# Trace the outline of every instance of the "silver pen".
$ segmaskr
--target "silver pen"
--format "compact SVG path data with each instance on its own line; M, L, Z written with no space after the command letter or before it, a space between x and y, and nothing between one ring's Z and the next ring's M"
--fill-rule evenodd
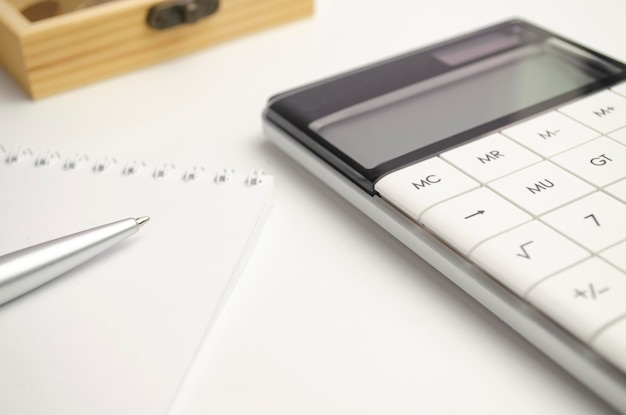
M126 219L107 224L46 242L4 255L0 257L0 305L5 303L34 289L57 277L115 245L138 231L140 227L148 221L150 217L139 217Z

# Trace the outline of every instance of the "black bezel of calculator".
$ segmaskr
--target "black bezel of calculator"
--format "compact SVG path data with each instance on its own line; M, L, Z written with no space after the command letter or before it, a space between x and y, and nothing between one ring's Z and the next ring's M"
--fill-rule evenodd
M375 196L374 183L387 173L477 137L497 130L535 114L615 84L626 79L626 65L555 34L520 20L512 20L488 28L344 74L272 98L265 113L267 120L305 146L331 166L370 194ZM343 109L448 72L515 49L535 44L542 44L549 39L557 39L585 52L617 69L602 79L580 88L475 127L405 154L371 168L366 168L333 145L310 127L312 122ZM450 66L435 57L436 53L444 48L457 47L489 34L516 35L521 39L519 43L467 61L460 65Z

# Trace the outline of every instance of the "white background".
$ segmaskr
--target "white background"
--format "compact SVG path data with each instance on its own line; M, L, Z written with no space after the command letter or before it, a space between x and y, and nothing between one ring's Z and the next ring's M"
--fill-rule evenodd
M611 409L473 300L267 142L261 131L261 113L268 97L278 92L513 17L523 18L626 62L626 3L622 0L579 1L355 0L318 0L315 17L234 41L192 55L37 102L30 101L5 72L0 71L0 142L7 150L16 145L86 152L93 157L112 154L119 158L140 157L148 162L171 161L179 165L231 166L239 170L260 167L276 176L275 204L252 257L203 350L195 372L178 400L174 413L233 414L339 414L492 413L527 414L547 413L588 414L611 413Z

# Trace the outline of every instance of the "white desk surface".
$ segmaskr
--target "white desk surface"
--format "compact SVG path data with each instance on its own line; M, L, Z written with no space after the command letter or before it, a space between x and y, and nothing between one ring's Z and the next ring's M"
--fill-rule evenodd
M174 411L179 414L404 414L427 413L590 414L611 413L611 409L464 293L275 148L261 134L261 112L268 97L275 93L512 17L522 17L626 62L626 3L622 0L571 1L405 0L318 0L315 17L234 41L195 54L37 102L30 101L5 72L0 70L0 143L9 148L19 144L99 155L212 166L230 166L242 171L259 166L277 177L274 206L252 257L203 350L194 382L187 384Z

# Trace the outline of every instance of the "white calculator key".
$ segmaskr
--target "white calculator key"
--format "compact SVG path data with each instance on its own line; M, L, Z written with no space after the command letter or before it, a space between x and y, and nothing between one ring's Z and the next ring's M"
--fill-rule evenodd
M626 82L623 82L611 88L611 90L621 95L626 97Z
M479 186L479 184L449 164L437 157L434 157L391 173L385 176L375 184L375 190L383 197L416 220L419 220L420 215L429 207L443 200Z
M605 190L606 191L610 194L619 199L623 202L626 203L626 179L624 179L612 185L608 186Z
M602 252L600 256L617 267L626 273L626 240Z
M626 238L626 205L612 197L602 192L597 192L542 216L541 220L578 242L588 249L596 253Z
M533 214L538 215L558 207L595 190L595 188L548 161L544 161L490 183L489 186L505 197Z
M543 156L548 157L590 140L599 136L599 133L585 126L558 112L554 111L540 116L507 129L503 130L502 133Z
M593 347L605 358L626 373L626 316L625 316L604 329L592 342Z
M622 129L617 130L609 134L608 135L612 138L620 142L625 145L626 145L626 128L622 128Z
M422 216L422 223L433 231L462 253L467 255L478 243L494 235L530 220L530 216L488 189L483 187L441 203L427 210Z
M551 158L552 161L573 173L597 186L601 187L626 177L626 147L616 141L606 137L601 137L592 141L558 155Z
M441 157L458 167L463 171L478 180L484 183L503 176L541 160L540 157L500 134L493 134L457 148L441 154Z
M604 261L596 257L592 257L541 282L532 289L527 297L530 302L535 304L538 308L581 339L587 341L591 339L595 333L614 320L626 314L626 274Z
M518 294L523 297L532 286L542 279L590 256L589 252L549 227L535 220L496 236L480 244L471 254L471 259L504 284Z
M620 128L626 126L626 98L608 90L605 90L571 104L565 106L559 109L559 111L592 128L605 134Z

